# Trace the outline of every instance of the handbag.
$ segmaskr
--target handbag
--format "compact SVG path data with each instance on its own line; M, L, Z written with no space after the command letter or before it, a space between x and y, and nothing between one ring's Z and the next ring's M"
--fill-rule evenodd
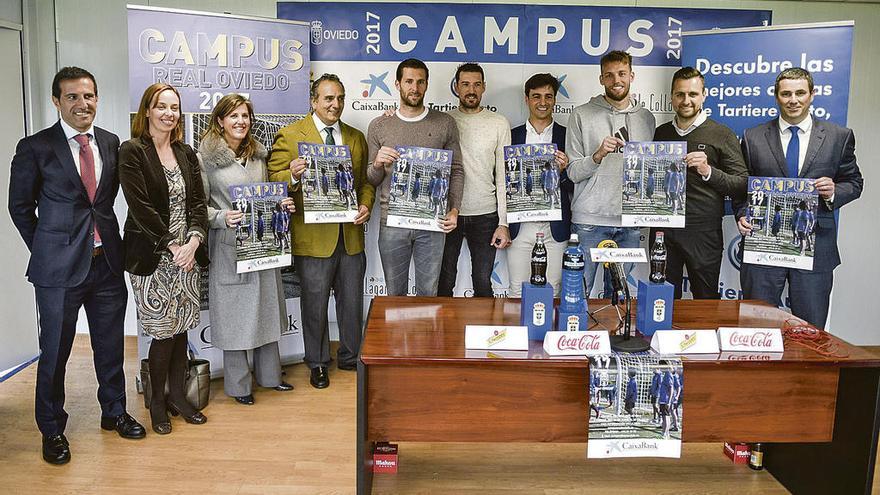
M208 405L210 396L210 362L205 359L196 359L191 349L188 352L189 357L185 380L185 394L188 401L196 410L202 410ZM150 407L152 391L151 385L149 367L149 359L141 359L140 374L140 380L143 388L144 402L145 409ZM168 384L166 380L166 388L165 393L168 394Z

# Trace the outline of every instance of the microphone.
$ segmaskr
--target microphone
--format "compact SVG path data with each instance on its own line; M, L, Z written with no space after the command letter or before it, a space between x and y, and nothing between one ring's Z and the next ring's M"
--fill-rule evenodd
M611 298L615 300L617 299L617 293L624 291L627 283L625 274L623 268L620 263L612 262L603 262L603 266L607 271L611 278L610 282L614 293ZM615 249L619 247L616 242L612 240L604 240L599 243L597 247L601 249Z
M607 269L606 274L611 277L611 283L613 290L610 303L616 307L619 302L618 294L622 293L625 306L625 312L622 322L622 329L610 337L612 349L618 352L639 352L646 351L651 345L647 342L638 338L633 338L631 326L632 315L631 310L631 298L625 272L621 264L616 262L603 262L603 266ZM614 249L619 247L614 240L603 240L598 244L598 248Z

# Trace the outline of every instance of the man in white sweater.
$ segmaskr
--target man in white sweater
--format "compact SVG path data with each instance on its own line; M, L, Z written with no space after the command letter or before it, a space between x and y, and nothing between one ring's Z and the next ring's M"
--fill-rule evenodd
M452 296L457 276L457 267L463 240L467 240L471 258L471 275L473 286L473 295L477 297L493 297L491 278L496 251L507 247L511 243L507 225L504 159L504 146L510 144L509 123L506 118L481 106L481 100L486 87L483 68L475 63L464 63L457 68L454 83L460 102L459 107L447 113L456 121L459 132L464 172L464 189L458 221L458 228L448 233L446 237L437 296Z

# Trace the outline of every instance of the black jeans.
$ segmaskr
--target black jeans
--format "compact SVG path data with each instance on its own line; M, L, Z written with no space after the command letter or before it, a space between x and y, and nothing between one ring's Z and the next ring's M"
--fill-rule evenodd
M452 296L457 276L457 267L463 239L466 239L471 257L471 267L474 296L479 297L493 297L491 278L496 252L496 248L490 244L494 233L498 226L499 219L497 212L483 215L465 216L459 215L457 228L446 235L437 296Z

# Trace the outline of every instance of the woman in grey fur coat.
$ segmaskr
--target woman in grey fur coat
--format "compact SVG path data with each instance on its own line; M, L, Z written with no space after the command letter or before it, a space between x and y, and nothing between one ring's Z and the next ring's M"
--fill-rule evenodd
M249 405L254 403L252 385L254 374L258 385L281 391L293 390L293 386L282 381L278 342L288 321L279 268L236 274L236 233L244 213L237 210L229 195L229 186L267 181L266 148L252 137L251 128L254 117L252 103L239 94L228 94L218 101L211 116L211 120L199 147L203 182L208 204L210 269L209 274L209 304L212 344L223 351L224 391L239 403ZM292 198L287 198L281 204L291 212L294 208ZM247 356L249 350L253 351L254 373L250 370Z

